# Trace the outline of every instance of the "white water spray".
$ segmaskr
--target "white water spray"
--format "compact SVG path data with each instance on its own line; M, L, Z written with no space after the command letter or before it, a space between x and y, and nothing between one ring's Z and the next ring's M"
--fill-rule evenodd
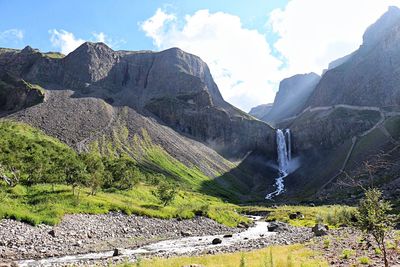
M284 192L284 178L290 173L289 164L291 160L291 139L290 130L288 129L285 130L285 134L281 129L277 129L276 134L277 147L278 161L278 167L279 175L276 179L275 184L276 190L266 195L265 199L271 199L275 196L279 195Z

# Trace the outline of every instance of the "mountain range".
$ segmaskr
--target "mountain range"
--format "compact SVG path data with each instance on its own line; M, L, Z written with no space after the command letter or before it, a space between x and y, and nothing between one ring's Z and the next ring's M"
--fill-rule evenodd
M392 6L378 21L366 30L360 49L331 63L321 76L313 73L295 75L282 81L273 104L256 107L248 114L226 102L221 95L206 63L196 56L174 47L161 52L143 51L115 51L103 43L86 42L68 55L50 52L44 53L28 46L21 50L0 48L0 118L27 123L58 139L79 152L93 150L105 156L125 154L155 170L166 171L161 161L155 157L150 161L145 157L149 143L158 147L169 157L213 180L223 190L216 193L224 196L225 190L240 202L264 200L266 193L271 192L278 173L276 166L277 149L276 128L289 128L291 132L293 157L297 167L285 179L286 192L273 200L286 202L317 201L352 201L359 192L353 187L342 188L341 179L350 176L366 181L362 170L364 161L377 162L384 158L390 167L375 170L376 184L385 189L386 196L395 197L400 196L400 178L398 174L400 125L400 10Z

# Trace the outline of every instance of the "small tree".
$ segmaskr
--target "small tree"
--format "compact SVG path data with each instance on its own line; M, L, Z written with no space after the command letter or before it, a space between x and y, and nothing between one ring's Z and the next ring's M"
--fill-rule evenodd
M154 195L157 196L163 205L164 207L171 203L174 199L177 193L177 191L176 186L167 182L161 182L158 186L156 191L153 192Z
M357 225L360 229L368 234L372 235L379 247L383 253L384 263L386 267L389 266L386 249L385 240L387 234L392 228L394 224L395 218L388 213L392 210L391 204L388 202L383 200L381 191L375 188L365 190L365 197L360 201L358 209L357 218L358 220Z
M80 185L85 183L86 176L86 172L84 163L77 158L70 158L72 159L65 160L63 165L65 174L65 182L72 187L72 194L75 195L75 191L76 187Z
M105 171L103 163L99 155L98 155L94 153L89 153L85 154L81 154L81 157L86 165L86 169L88 173L88 178L87 183L88 185L91 189L91 195L95 195L96 194L98 189L103 185L104 181L104 171Z

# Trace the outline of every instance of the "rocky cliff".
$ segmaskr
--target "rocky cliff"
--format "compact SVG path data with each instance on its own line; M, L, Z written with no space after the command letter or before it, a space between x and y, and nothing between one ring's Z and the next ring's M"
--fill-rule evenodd
M28 83L23 80L18 79L6 73L4 73L0 78L0 115L1 113L5 114L14 112L19 110L25 108L35 105L43 101L45 94L44 89L39 86Z
M306 102L313 91L320 78L318 74L312 73L306 74L299 74L285 79L280 82L279 89L275 97L274 103L272 109L264 116L261 119L267 122L273 123L278 122L283 119L296 115L302 111L305 107Z
M47 57L38 51L28 47L21 51L11 50L0 52L0 72L7 72L30 82L55 89L69 89L74 91L74 98L91 97L102 99L113 106L128 106L140 113L152 116L179 132L199 141L204 142L226 156L239 157L256 148L269 152L273 152L273 131L268 125L256 120L224 101L211 75L207 65L198 57L184 52L178 48L174 48L159 52L141 51L137 52L121 51L114 51L102 43L85 43L64 58L56 59Z
M400 55L398 52L400 49L400 10L396 7L391 7L377 22L368 28L363 37L363 42L359 49L352 54L347 60L335 68L329 70L324 74L308 102L308 105L315 106L326 106L338 104L345 104L365 106L375 106L379 107L392 106L398 106L400 103Z

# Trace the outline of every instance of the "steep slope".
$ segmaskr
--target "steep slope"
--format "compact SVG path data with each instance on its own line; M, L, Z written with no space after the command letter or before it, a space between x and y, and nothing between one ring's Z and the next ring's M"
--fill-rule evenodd
M53 59L43 56L39 51L25 49L20 52L16 51L0 53L0 71L6 71L32 82L55 89L73 89L75 98L92 97L103 99L114 107L125 106L133 108L140 113L150 115L160 120L177 131L199 141L204 142L226 156L235 157L241 156L256 148L269 152L273 152L273 131L268 125L256 120L224 101L212 77L206 64L199 58L175 48L156 53L147 51L139 52L114 51L102 43L85 43L63 59Z
M251 111L250 109L249 114L259 119L260 119L268 114L268 112L272 109L273 105L274 104L271 103L267 104L262 104L258 106L251 108Z
M263 121L270 122L274 123L286 118L296 115L304 109L307 101L309 97L313 91L320 78L317 74L313 73L306 74L299 74L285 79L280 82L279 89L275 97L274 103L272 109L266 115L261 118Z
M38 85L45 89L46 98L44 102L21 110L8 115L7 118L25 122L41 129L46 133L59 139L79 151L93 149L110 156L126 153L132 157L141 160L149 151L149 147L158 147L158 156L153 156L151 162L146 161L147 167L161 172L166 171L162 164L172 164L156 159L162 154L172 162L176 160L191 169L200 171L205 177L214 178L222 187L243 197L251 192L253 184L245 181L255 176L261 177L265 182L274 179L271 170L244 172L239 169L246 169L246 164L241 164L239 160L250 152L261 153L266 161L274 158L275 145L274 130L267 124L257 120L224 101L205 63L199 58L175 48L159 52L141 51L137 52L123 51L114 51L102 43L85 43L65 57L53 57L28 47L22 50L0 49L0 71ZM184 179L192 179L187 172Z
M398 119L400 108L399 74L400 66L399 47L400 29L400 10L392 6L375 24L368 28L364 35L363 43L359 49L350 55L334 62L335 66L326 72L318 83L307 104L308 108L298 115L278 124L277 128L291 128L293 150L300 163L300 167L286 178L288 191L286 197L294 199L314 199L353 202L360 196L358 188L340 185L340 181L351 176L356 177L363 183L369 183L363 162L368 161L372 164L381 164L376 158L384 158L388 165L374 174L374 184L386 190L386 196L396 197L400 189L397 180L399 140L395 129L398 129ZM390 189L387 184L394 185ZM301 181L307 180L306 185Z
M307 105L314 106L329 106L337 104L342 104L383 107L388 106L398 106L400 103L400 92L398 89L400 85L400 55L398 52L400 49L400 10L396 7L391 7L377 22L368 28L363 37L363 43L358 50L354 52L350 58L345 62L337 67L327 71L323 76L309 100Z

